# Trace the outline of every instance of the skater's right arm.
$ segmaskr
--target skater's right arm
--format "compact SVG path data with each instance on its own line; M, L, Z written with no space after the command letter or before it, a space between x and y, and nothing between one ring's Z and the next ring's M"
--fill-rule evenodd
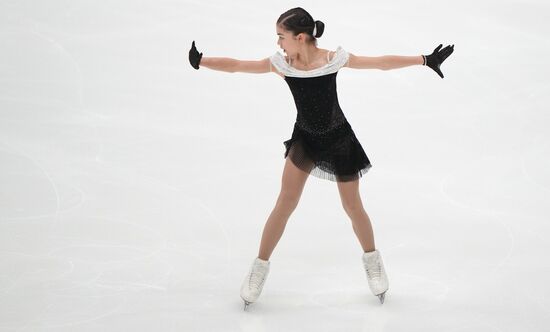
M271 62L269 58L265 58L261 60L242 60L226 57L203 57L201 52L200 55L195 47L194 40L191 49L189 52L189 60L191 64L195 69L199 69L199 65L214 70L223 71L232 73L236 72L257 73L263 73L274 72L282 77L284 76L271 66Z
M229 72L264 73L268 73L270 70L270 63L269 58L262 59L257 61L253 60L240 60L232 58L224 57L204 57L201 62L201 65L210 69L221 71Z

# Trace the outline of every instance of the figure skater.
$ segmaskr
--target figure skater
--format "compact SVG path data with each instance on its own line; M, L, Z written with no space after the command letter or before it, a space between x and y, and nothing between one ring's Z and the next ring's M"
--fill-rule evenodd
M373 57L354 55L339 46L333 51L317 47L317 38L321 37L325 26L322 21L316 20L303 8L297 7L284 12L276 22L277 43L286 55L277 52L270 57L257 61L245 61L223 57L204 57L197 51L194 40L188 55L190 63L197 71L200 65L215 70L230 72L265 73L275 73L285 80L291 90L297 109L297 115L291 138L283 142L285 149L284 156L286 160L283 171L280 194L263 230L258 256L254 260L240 290L245 309L259 297L270 268L270 257L300 199L308 175L336 182L344 210L352 222L352 227L363 249L362 260L371 292L383 303L388 286L388 282L380 252L375 246L372 227L369 217L363 207L359 191L359 180L372 166L362 147L338 103L336 84L336 76L340 68L389 70L414 65L429 66L443 79L440 64L454 51L454 45L442 48L442 43L429 55L407 56L386 55Z

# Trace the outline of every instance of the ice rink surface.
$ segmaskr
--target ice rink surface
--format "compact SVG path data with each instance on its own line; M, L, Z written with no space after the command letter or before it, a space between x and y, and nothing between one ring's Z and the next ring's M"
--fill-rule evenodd
M550 125L549 101L550 5L544 1L430 1L350 2L316 1L267 3L254 1L0 1L0 331L247 331L443 331L447 332L550 331L550 241ZM443 80L427 67L413 66L388 71L341 68L337 79L340 105L374 166L360 180L361 198L373 224L377 249L381 251L391 287L383 305L370 293L361 260L362 250L341 204L336 183L311 177L271 258L271 271L258 301L244 311L239 287L258 251L262 230L279 193L284 162L282 142L291 136L296 110L288 85L276 74L231 73L190 67L187 57L193 39L202 55L260 61L278 51L275 21L284 11L300 5L326 25L318 47L333 50L339 46L356 55L429 55L438 44L455 44L454 53L442 64Z

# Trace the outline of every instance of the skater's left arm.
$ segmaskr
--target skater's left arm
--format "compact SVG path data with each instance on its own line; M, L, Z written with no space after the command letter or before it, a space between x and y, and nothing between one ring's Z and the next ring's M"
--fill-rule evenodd
M408 66L417 65L422 65L424 62L423 55L413 56L385 55L381 56L360 56L349 53L349 59L346 66L351 68L360 69L372 69L389 70Z
M454 52L454 44L442 48L443 44L439 44L430 55L407 56L391 55L385 55L376 57L358 56L349 53L349 58L345 66L352 68L363 69L375 68L376 69L387 70L405 67L415 65L422 65L427 66L434 70L441 78L445 78L440 68L441 65L446 58Z

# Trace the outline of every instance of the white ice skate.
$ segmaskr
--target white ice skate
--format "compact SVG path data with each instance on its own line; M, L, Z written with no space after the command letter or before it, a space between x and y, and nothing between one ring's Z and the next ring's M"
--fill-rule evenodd
M269 273L270 261L263 260L258 257L256 257L253 262L249 272L242 284L240 294L241 297L244 301L244 310L246 310L249 304L255 302L261 293L264 284L268 274Z
M385 294L388 289L388 281L381 256L379 250L375 250L370 252L364 252L362 258L363 263L367 276L369 287L373 294L379 297L381 303L384 303Z

